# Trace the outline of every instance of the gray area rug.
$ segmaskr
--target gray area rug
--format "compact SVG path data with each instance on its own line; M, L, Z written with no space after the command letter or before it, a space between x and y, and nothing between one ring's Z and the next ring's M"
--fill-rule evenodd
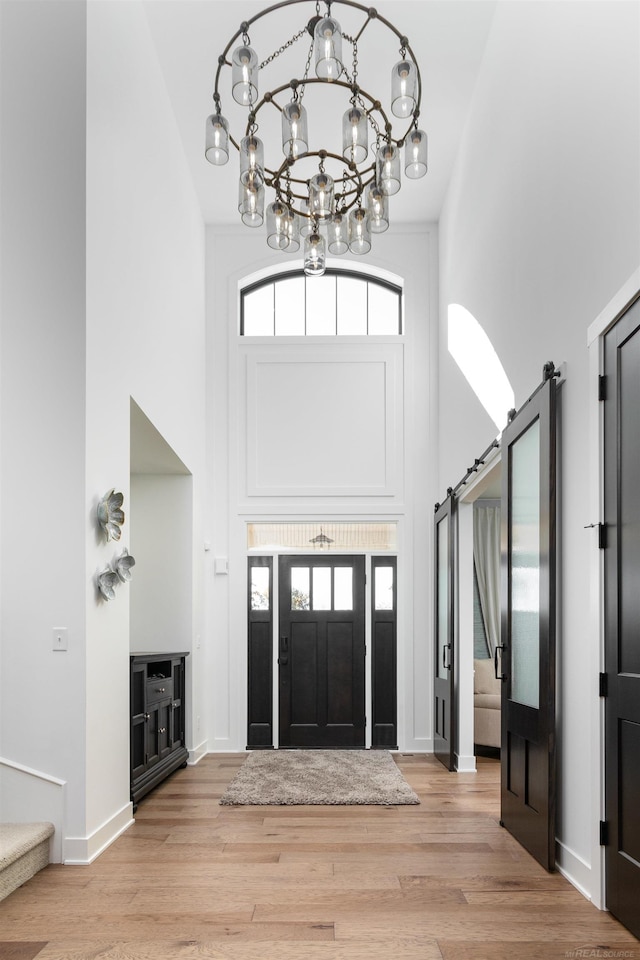
M380 805L419 804L418 797L406 781L388 751L342 750L274 750L250 753L219 802L224 805Z

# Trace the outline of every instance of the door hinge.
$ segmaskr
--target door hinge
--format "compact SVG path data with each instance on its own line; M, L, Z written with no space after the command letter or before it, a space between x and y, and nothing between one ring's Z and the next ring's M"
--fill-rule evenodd
M599 840L601 846L607 846L609 843L609 831L608 826L609 826L607 821L600 821L600 842Z
M608 674L605 672L599 672L599 697L608 697Z
M607 392L607 379L606 375L599 375L598 380L598 401L605 401L607 398L606 394Z

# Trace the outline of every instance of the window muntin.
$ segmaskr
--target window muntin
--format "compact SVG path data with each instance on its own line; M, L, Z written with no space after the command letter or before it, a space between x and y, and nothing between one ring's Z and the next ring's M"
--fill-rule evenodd
M328 269L323 277L308 278L301 272L285 273L245 287L241 292L240 336L351 336L398 335L402 333L402 287L364 274Z

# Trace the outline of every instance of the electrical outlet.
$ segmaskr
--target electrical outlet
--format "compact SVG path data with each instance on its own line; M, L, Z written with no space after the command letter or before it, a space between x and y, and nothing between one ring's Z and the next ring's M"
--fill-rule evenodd
M67 628L53 628L53 640L52 647L53 651L68 651L68 633Z

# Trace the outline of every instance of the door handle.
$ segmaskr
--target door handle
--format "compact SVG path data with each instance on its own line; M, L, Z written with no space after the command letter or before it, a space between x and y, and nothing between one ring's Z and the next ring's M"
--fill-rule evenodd
M451 645L452 644L448 643L443 646L443 652L442 663L443 669L450 669L451 665L450 661L447 665L446 658L446 653L447 649L451 650Z
M281 655L278 659L278 664L285 666L288 664L288 637L282 636L280 639Z
M497 645L494 652L494 670L495 678L500 680L505 683L506 679L506 674L502 673L499 676L498 669L498 651L501 651L500 656L500 664L502 667L502 652L506 649L505 645Z

